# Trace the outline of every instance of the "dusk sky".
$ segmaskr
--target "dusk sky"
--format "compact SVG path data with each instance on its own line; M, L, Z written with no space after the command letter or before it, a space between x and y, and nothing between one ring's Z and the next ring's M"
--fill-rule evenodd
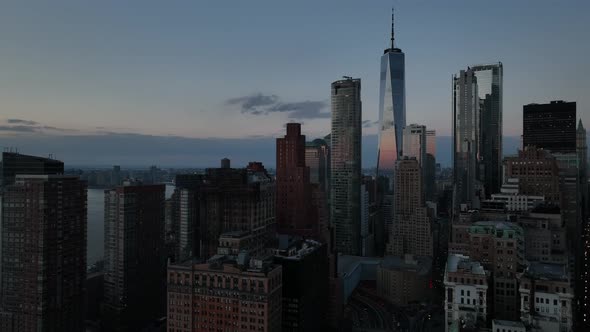
M590 65L588 59L590 52L590 2L586 1L307 1L3 1L0 7L0 146L31 146L32 140L47 145L21 151L29 153L45 151L61 153L67 161L92 164L91 156L116 159L116 154L99 154L98 150L120 149L129 134L205 139L211 144L220 139L239 139L233 149L284 134L283 124L290 121L302 122L304 133L313 139L330 131L329 106L330 83L346 75L362 78L363 118L366 122L365 135L375 135L377 118L379 59L388 44L391 6L396 10L396 45L406 53L407 122L424 124L442 136L452 135L451 76L469 65L501 61L504 66L504 134L511 137L521 135L523 104L560 99L577 102L578 117L590 128ZM81 144L90 136L95 140L105 139L101 148L77 159L66 155L69 148L50 142L63 141L62 136L69 136ZM224 151L199 159L199 147L191 151L193 159L183 159L181 151L163 164L208 163L224 156ZM113 164L120 160L97 160L96 164ZM274 148L271 144L268 158L274 159Z

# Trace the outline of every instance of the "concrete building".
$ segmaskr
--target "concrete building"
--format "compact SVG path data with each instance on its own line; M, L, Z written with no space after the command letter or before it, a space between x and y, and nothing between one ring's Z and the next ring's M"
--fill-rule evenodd
M362 118L361 93L361 80L347 77L345 79L333 82L331 86L331 103L332 107L331 124L331 178L330 191L331 208L330 219L335 231L335 250L340 253L352 255L359 255L361 251L360 224L361 182L361 152Z
M522 212L529 211L545 201L545 197L541 195L524 195L520 194L519 178L508 178L501 188L499 194L492 194L490 199L482 201L482 209L491 206L489 205L497 206L495 205L501 206L504 211L513 212Z
M328 312L329 298L329 273L327 245L316 241L296 239L280 236L277 248L274 252L274 262L282 267L282 331L325 331L328 327L328 322L325 318Z
M517 216L517 223L523 228L525 244L525 258L530 262L553 263L558 263L565 264L569 260L566 232L559 209L555 207L538 206L537 208L526 214Z
M376 275L377 291L395 305L400 307L418 303L431 302L433 295L432 272L432 258L427 256L420 256L406 255L401 257L395 256L386 256L377 267Z
M521 278L520 281L519 293L521 302L520 309L520 317L529 330L535 332L548 332L552 331L567 332L572 331L573 317L574 294L569 275L567 266L562 264L531 263Z
M5 187L2 202L1 247L0 330L8 332L65 331L83 331L85 308L84 304L86 273L87 193L86 183L73 176L53 175L21 175L20 169L14 168L8 172L14 175Z
M436 130L426 130L426 159L424 163L424 175L425 173L424 181L425 195L427 200L433 200L437 196L436 183Z
M328 145L324 139L316 139L311 142L307 142L305 148L305 164L310 168L310 182L319 185L321 190L327 193L329 192L329 174L330 158L329 154L330 150Z
M488 318L490 305L488 298L488 290L492 287L488 283L490 276L490 271L485 269L483 265L478 261L464 255L449 254L444 276L445 298L445 331L452 331L459 326L465 326L471 328L482 327L486 326Z
M0 187L11 185L15 182L15 178L17 174L36 175L45 175L64 174L64 163L60 161L49 158L40 157L21 154L17 152L2 152L2 160L0 160L0 169L1 173L0 180Z
M393 225L386 251L388 255L401 256L407 254L432 257L433 253L433 242L431 226L431 219L428 209L424 204L424 198L422 184L422 172L416 159L404 157L396 162L394 198L394 225Z
M250 259L244 251L237 256L216 255L205 263L189 261L179 264L169 265L167 275L167 332L218 331L261 331L268 332L281 330L282 300L282 266L273 264L271 260Z
M510 321L494 319L493 321L492 319L492 332L527 332L525 325L522 322L518 321Z
M505 177L507 178L518 179L519 187L519 194L524 195L543 196L546 202L557 205L561 205L561 200L559 180L559 169L557 161L549 152L531 147L525 147L525 149L518 152L518 156L507 157L504 159Z
M576 102L552 101L547 104L534 104L524 105L523 110L523 147L532 146L551 151L552 153L565 152L576 152Z
M105 234L104 251L105 255L104 300L102 308L103 317L108 329L119 331L134 330L165 315L165 283L166 253L164 241L164 220L165 186L161 185L125 185L105 191Z

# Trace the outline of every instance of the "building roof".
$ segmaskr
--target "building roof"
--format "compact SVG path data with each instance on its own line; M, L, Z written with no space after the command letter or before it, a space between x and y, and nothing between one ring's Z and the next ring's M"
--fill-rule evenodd
M469 273L479 275L486 275L485 270L480 262L473 260L468 256L457 254L449 254L447 262L447 272L457 272L458 270L469 271Z
M512 321L495 319L493 321L494 325L499 325L505 327L510 327L525 328L524 324L520 321Z
M432 266L432 258L425 256L413 256L408 255L404 256L385 256L381 263L381 268L389 270L404 271L415 271L418 275L423 276L430 274Z
M360 265L379 265L383 259L379 257L363 257L359 256L339 255L337 259L338 265L338 275L345 276L350 274Z
M568 281L569 277L566 264L545 263L535 262L531 262L527 269L525 273L528 276L537 279L551 280L560 281Z

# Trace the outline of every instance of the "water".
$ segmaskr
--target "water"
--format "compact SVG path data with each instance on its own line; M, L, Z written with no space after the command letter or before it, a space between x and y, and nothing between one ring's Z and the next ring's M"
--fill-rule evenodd
M87 264L91 265L102 259L104 254L104 189L87 189L88 199L87 206L88 210L87 245ZM172 194L174 189L174 185L166 185L166 198L169 198Z

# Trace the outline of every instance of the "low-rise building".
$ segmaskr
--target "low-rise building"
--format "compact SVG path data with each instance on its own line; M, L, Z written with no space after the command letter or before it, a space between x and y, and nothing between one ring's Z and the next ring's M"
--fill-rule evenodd
M492 322L492 332L526 332L526 329L523 323L519 321L514 321L500 320L494 319Z
M467 256L461 255L450 254L447 261L447 265L444 278L445 294L445 323L446 331L452 331L454 326L460 325L473 328L485 326L488 316L488 303L487 299L488 289L488 280L490 273L483 266L480 262L474 260Z
M573 331L572 326L572 317L573 313L572 309L574 294L570 282L570 278L567 265L563 264L557 264L539 263L535 262L530 264L527 269L521 277L519 290L521 302L521 319L530 331L537 332L568 332Z
M428 302L431 300L433 291L432 276L432 258L427 256L420 256L406 255L402 257L396 256L386 256L377 267L377 291L394 304L398 306L405 306L413 303Z
M189 261L179 264L169 265L167 275L168 297L167 332L208 331L281 331L282 295L282 267L272 263L272 259L250 259L247 253L243 252L237 256L215 255L206 263Z

